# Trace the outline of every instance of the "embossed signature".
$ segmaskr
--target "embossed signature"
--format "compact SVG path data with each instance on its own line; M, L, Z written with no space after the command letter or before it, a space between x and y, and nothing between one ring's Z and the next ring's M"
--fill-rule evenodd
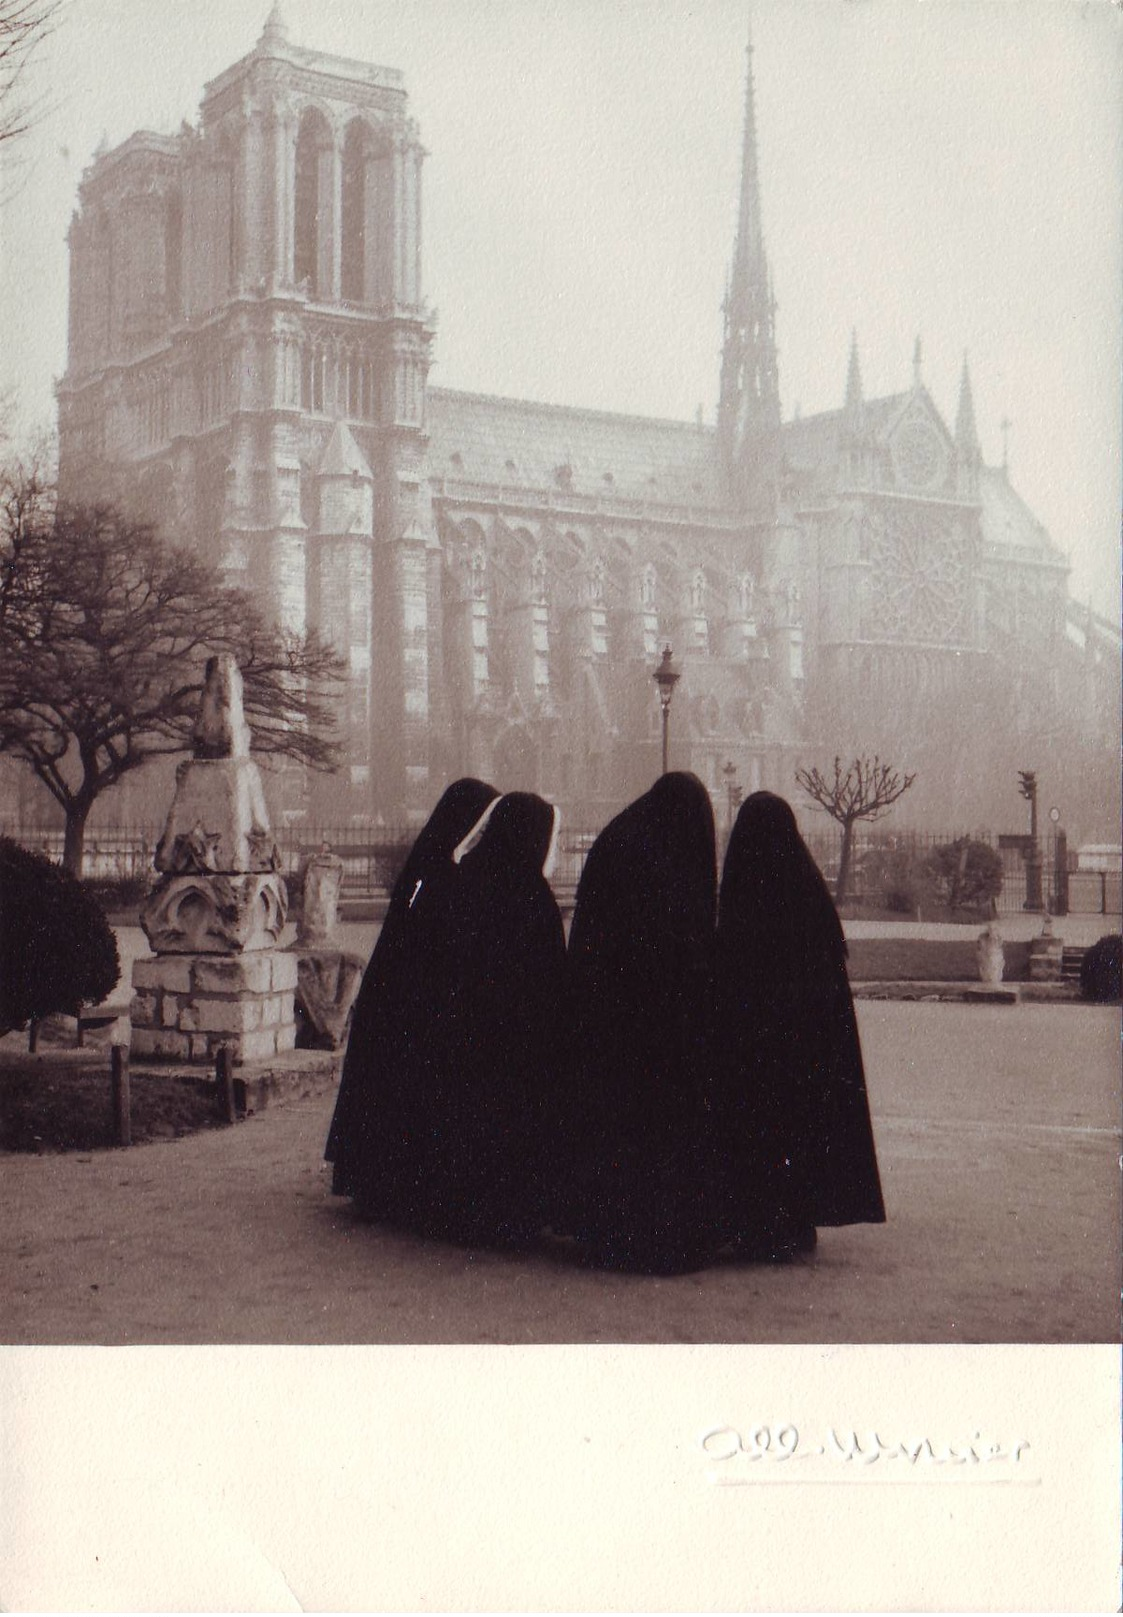
M700 1446L707 1459L720 1464L741 1459L748 1462L781 1463L824 1459L852 1467L868 1467L894 1461L906 1462L899 1470L955 1466L977 1466L998 1463L1016 1466L1032 1446L1028 1439L1020 1439L1007 1447L976 1430L969 1441L937 1442L928 1437L908 1437L887 1442L875 1431L860 1433L853 1429L830 1428L820 1437L805 1439L792 1422L776 1426L762 1424L739 1429L732 1426L716 1426L700 1437Z

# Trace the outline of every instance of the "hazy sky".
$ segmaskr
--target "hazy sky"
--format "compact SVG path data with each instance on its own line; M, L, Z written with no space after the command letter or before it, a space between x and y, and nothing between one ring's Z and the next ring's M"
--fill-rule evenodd
M985 459L1002 460L1001 418L1009 416L1011 477L1071 559L1073 593L1117 614L1119 553L1122 19L1109 0L753 0L752 22L764 227L778 302L781 394L786 417L840 404L851 328L856 327L868 395L908 386L914 337L922 335L926 384L953 420L963 351L968 350ZM426 148L424 238L426 290L439 315L434 384L656 415L714 417L718 377L721 297L732 246L739 172L748 4L735 0L281 0L294 42L403 69ZM6 173L0 244L0 385L17 384L25 420L48 417L66 345L66 232L79 177L103 134L114 144L139 126L170 131L195 114L203 86L256 42L269 0L73 0L39 72L52 109Z

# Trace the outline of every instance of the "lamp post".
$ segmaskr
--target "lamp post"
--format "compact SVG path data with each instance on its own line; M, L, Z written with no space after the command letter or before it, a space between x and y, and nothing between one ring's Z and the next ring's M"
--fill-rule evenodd
M660 663L652 676L658 687L662 718L662 774L668 773L669 713L674 688L682 674L673 661L672 649L669 644L664 647Z
M1038 843L1037 803L1037 785L1035 771L1019 771L1019 792L1029 802L1030 816L1029 850L1026 862L1026 898L1023 908L1028 911L1039 912L1043 908L1041 852Z
M1061 814L1059 808L1054 806L1049 809L1049 818L1052 824L1053 832L1052 860L1053 864L1053 896L1050 908L1054 914L1065 915L1068 911L1067 836L1065 830L1060 826Z
M731 761L727 761L721 771L726 783L727 811L727 842L732 832L735 811L741 800L741 789L737 783L737 766Z

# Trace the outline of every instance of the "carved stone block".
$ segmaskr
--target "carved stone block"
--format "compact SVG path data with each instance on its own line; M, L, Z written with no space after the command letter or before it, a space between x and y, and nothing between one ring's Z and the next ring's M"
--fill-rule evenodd
M280 860L271 832L258 768L250 758L187 759L177 767L175 796L154 857L155 868L165 873L240 873L275 870Z
M287 916L287 894L282 877L274 873L235 876L195 875L167 876L157 884L140 913L141 925L156 954L235 954L275 948Z
M336 855L325 851L309 857L304 871L302 912L298 923L297 944L321 947L332 942L336 931L338 904L344 873L344 862Z
M345 1039L351 1010L361 982L364 963L357 955L336 951L297 952L298 979L296 1007L301 1026L300 1043L305 1048L340 1049Z

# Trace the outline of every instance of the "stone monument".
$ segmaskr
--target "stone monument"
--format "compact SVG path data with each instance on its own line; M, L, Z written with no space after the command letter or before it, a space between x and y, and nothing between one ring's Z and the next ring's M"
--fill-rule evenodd
M982 983L988 985L1002 984L1004 972L1004 941L998 927L991 923L978 936L976 950L979 978Z
M140 922L156 958L134 962L131 1049L135 1057L211 1064L220 1045L230 1046L235 1063L264 1059L295 1048L294 995L298 961L278 945L287 914L287 895L267 814L259 771L250 756L250 733L244 717L242 679L233 656L210 658L194 736L193 756L178 765L173 802L153 860L161 876L141 911Z
M344 870L343 861L325 846L307 860L303 876L302 905L296 940L292 947L299 968L296 998L298 1031L297 1042L299 1047L334 1050L341 1048L346 1037L351 1010L361 982L364 962L356 955L340 949L336 937L337 915Z

